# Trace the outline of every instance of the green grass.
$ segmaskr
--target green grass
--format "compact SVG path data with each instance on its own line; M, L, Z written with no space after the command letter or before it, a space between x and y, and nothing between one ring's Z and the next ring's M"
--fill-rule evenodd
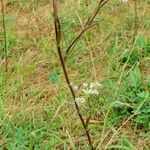
M86 99L85 103L81 104L80 108L84 118L91 117L89 125L89 130L91 134L94 146L98 149L123 150L150 150L150 76L150 22L149 9L150 5L148 0L141 1L138 5L138 34L133 45L134 25L134 5L132 1L124 4L116 0L109 3L103 8L94 21L97 25L86 32L75 47L67 59L67 69L73 85L79 86L78 96ZM88 145L82 126L74 108L73 101L63 76L63 72L59 63L55 43L55 39L51 1L30 1L20 0L22 1L7 0L5 2L6 14L5 12L7 35L8 59L8 73L5 72L5 62L4 60L5 54L3 50L4 44L2 22L2 13L0 16L0 150L40 150L79 149L83 150L89 149ZM85 6L85 1L78 0L77 2L64 0L60 8L60 18L62 27L62 41L63 53L65 53L67 46L79 32L82 25L88 17L93 11L98 1L89 2L89 6ZM82 83L90 83L95 81L95 79L103 85L99 89L99 95L85 95L82 91L83 87Z

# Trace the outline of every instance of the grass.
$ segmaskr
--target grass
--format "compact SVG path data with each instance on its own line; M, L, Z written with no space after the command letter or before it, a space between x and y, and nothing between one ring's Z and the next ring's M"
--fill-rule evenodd
M79 87L78 96L86 99L85 103L79 105L84 118L90 117L88 128L90 132L94 147L101 150L105 149L128 150L150 150L150 78L150 30L149 1L145 0L138 2L137 12L138 16L138 33L133 44L135 20L134 15L134 4L131 0L127 3L121 3L116 0L108 3L97 16L93 22L97 24L85 33L71 52L67 59L67 69L71 79L72 84ZM0 150L30 150L81 149L89 149L88 143L84 134L83 129L74 107L73 101L63 76L63 72L59 63L55 43L54 24L51 1L21 1L8 0L4 2L5 8L5 14L7 38L8 71L5 73L5 62L4 57L6 53L2 50L5 46L2 26L3 20L2 13L0 16L0 109ZM61 20L63 55L68 45L78 34L80 29L99 1L88 1L88 6L82 1L78 0L77 2L64 0L60 5L59 11ZM84 87L83 83L91 83L96 81L101 83L98 95L85 95L82 91Z

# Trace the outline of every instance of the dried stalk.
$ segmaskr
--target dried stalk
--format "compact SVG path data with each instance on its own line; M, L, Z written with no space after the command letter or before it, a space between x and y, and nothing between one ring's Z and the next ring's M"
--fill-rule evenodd
M1 0L2 12L3 23L3 27L4 41L4 46L5 60L5 70L7 73L8 69L8 62L7 49L7 41L6 28L5 16L5 12L3 0Z
M62 53L61 44L60 46L61 36L61 30L59 18L58 11L57 2L58 2L57 0L53 0L53 4L54 18L55 31L56 39L56 44L59 58L64 74L65 79L67 84L69 88L73 98L76 111L79 117L82 124L88 140L91 150L94 150L92 143L91 137L87 126L80 111L78 104L76 101L76 95L74 90L72 86L69 78L68 73L66 69L65 63Z
M95 18L100 10L109 0L100 0L98 5L95 11L91 17L89 17L84 26L84 27L79 34L71 43L71 45L70 43L65 53L64 60L66 61L67 58L71 50L73 50L73 49L75 45L83 34L84 34L85 31L88 31L86 30L92 27L93 27L92 23Z
M133 44L135 42L138 31L138 18L137 5L137 0L134 0L134 29L133 40Z

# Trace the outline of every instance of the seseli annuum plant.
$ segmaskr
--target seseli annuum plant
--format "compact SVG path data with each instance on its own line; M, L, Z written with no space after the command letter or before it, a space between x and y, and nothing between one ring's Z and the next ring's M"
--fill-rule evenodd
M67 58L68 56L74 48L84 33L89 29L96 25L94 22L94 20L101 9L103 7L110 1L108 0L99 0L99 2L97 6L94 10L90 17L85 22L81 28L79 34L65 47L67 47L65 51L63 47L62 49L61 39L62 41L61 32L62 34L61 23L61 18L59 17L59 13L58 0L53 0L53 4L54 24L55 28L56 44L57 50L60 63L63 70L65 80L72 96L72 97L76 111L82 125L88 141L90 149L92 150L96 148L95 147L92 141L91 135L88 126L91 118L90 114L86 119L81 112L80 108L80 104L82 105L85 101L86 98L90 99L90 95L98 95L99 93L99 89L101 86L101 84L100 83L96 81L91 83L83 83L81 89L81 91L87 96L83 96L83 94L79 94L78 91L79 86L74 86L68 72L67 65ZM133 36L134 40L134 44L137 34L137 4L136 0L135 1L135 19L134 34ZM120 2L126 3L129 0L120 0ZM131 118L127 119L127 122L133 117L138 114L136 112ZM108 146L111 142L111 139L108 143ZM89 109L91 107L90 103L89 105ZM104 128L103 132L105 131L105 127ZM108 113L109 115L109 111L108 109ZM105 123L104 122L104 127L105 125ZM100 145L102 142L101 140ZM120 82L122 81L120 80L119 80ZM113 138L114 137L110 138L113 139ZM120 89L116 90L117 91ZM107 115L106 118L107 120Z
M87 20L84 25L84 28L82 28L80 33L79 34L71 43L66 50L65 55L66 56L63 56L61 44L61 27L60 20L58 12L58 0L53 0L53 4L54 18L55 31L56 39L56 44L59 58L64 74L65 79L69 89L72 95L74 101L74 105L77 113L79 117L87 137L88 142L91 149L92 150L94 149L92 142L92 141L89 130L88 129L88 125L84 119L82 114L81 113L79 106L78 101L82 101L85 99L81 98L78 98L76 95L76 93L71 83L71 81L68 73L67 70L65 62L70 52L78 41L85 31L93 26L93 21L99 12L100 10L109 0L100 0L97 7L93 13ZM83 92L92 93L90 92L94 93L98 91L95 90L88 90L90 91L85 91Z

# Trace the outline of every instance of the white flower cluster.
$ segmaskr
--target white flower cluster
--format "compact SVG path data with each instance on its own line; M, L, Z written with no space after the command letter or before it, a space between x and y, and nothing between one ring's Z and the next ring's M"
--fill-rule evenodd
M96 89L92 89L86 90L82 89L82 91L86 94L97 94L95 95L99 94L98 90Z
M94 82L90 83L84 83L82 84L83 88L81 90L84 94L89 95L98 95L99 94L98 87L99 87L103 86L99 83L97 82ZM75 101L79 104L83 104L85 102L85 98L83 97L79 97L75 98ZM74 86L74 88L77 92L78 89L78 86Z
M85 102L85 98L83 97L79 97L75 98L75 101L78 103L84 103Z
M101 84L97 82L93 82L89 84L87 83L83 83L84 88L85 87L88 87L90 84L90 88L93 88L97 86L101 86Z
M83 83L83 86L87 89L82 89L82 91L86 94L94 94L98 95L99 93L99 91L97 89L98 85L100 88L101 84L97 82L93 82L89 84L87 83ZM89 87L89 88L88 89L88 87Z

